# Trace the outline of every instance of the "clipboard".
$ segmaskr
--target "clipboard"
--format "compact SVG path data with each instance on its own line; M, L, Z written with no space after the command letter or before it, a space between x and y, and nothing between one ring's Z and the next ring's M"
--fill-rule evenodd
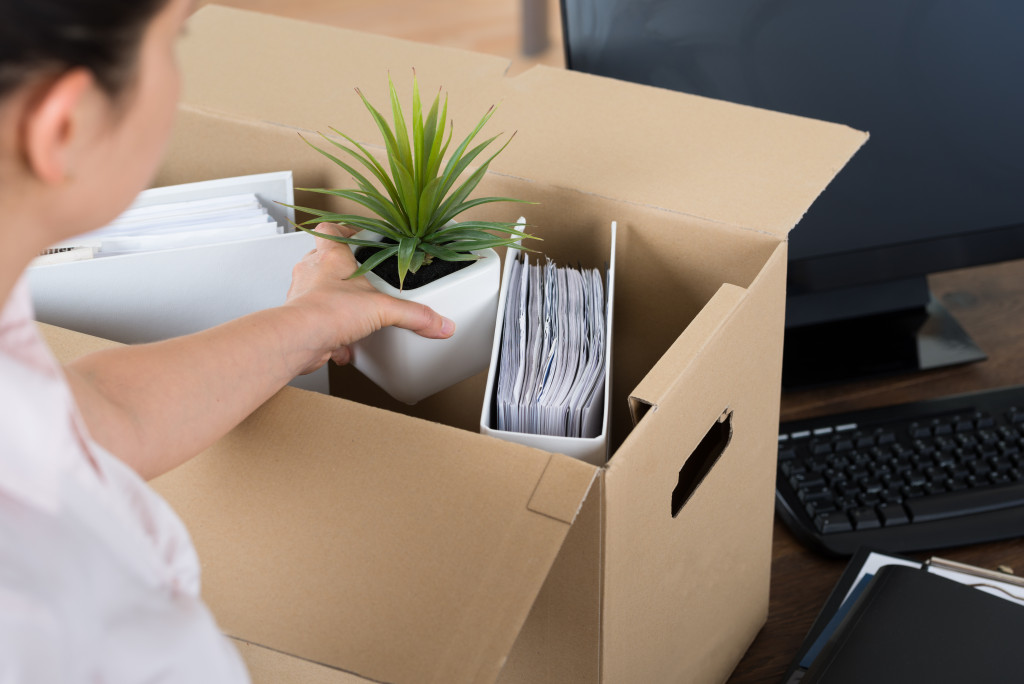
M802 679L802 684L899 684L918 681L931 684L996 683L1019 680L1024 669L1024 652L1019 640L1024 631L1024 608L951 579L929 572L926 567L888 565L879 569L856 600Z
M902 566L971 586L964 588L980 593L987 592L999 595L1011 607L1017 608L1009 600L1024 605L1024 578L1013 576L939 558L932 558L923 562L862 547L854 554L816 617L801 646L781 681L785 684L804 684L812 680L806 679L811 668L854 608L857 602L875 576L888 566Z

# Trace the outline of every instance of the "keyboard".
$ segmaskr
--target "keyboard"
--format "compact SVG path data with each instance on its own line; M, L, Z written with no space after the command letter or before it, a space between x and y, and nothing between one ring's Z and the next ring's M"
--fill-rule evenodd
M1024 385L792 422L780 425L775 511L803 544L828 555L849 556L862 546L889 552L905 552L978 543L1024 535Z

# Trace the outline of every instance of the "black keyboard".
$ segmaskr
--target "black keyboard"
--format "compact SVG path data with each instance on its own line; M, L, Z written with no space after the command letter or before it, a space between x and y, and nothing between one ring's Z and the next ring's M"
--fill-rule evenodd
M852 555L861 545L888 552L905 552L970 544L1024 535L1024 385L995 390L786 423L780 426L775 510L795 535L804 544L830 555Z

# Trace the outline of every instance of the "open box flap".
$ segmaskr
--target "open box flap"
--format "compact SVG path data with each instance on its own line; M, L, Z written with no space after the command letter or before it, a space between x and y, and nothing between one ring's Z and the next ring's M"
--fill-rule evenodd
M293 128L304 134L336 128L375 149L384 147L379 131L355 90L359 89L390 123L391 115L387 78L392 77L406 108L411 101L412 70L416 68L426 108L440 89L450 94L449 118L456 122L455 136L465 136L488 109L497 102L496 92L510 63L506 59L452 48L425 46L419 43L210 4L200 9L190 18L187 35L181 40L179 52L182 71L188 75L183 84L182 106ZM301 156L315 154L295 137L294 153ZM491 136L501 130L490 123ZM379 69L366 67L374 61L379 62ZM365 74L375 74L371 82Z
M868 135L849 127L542 65L506 82L505 100L495 117L496 127L515 126L520 134L491 167L500 171L593 194L783 236L800 220L809 206L866 140Z
M449 109L457 139L465 135L491 105L500 105L484 133L517 132L515 141L490 165L492 171L644 205L650 205L735 226L785 236L838 171L867 139L867 134L843 126L540 65L516 77L506 77L507 59L360 33L221 7L205 7L192 18L189 35L182 45L182 59L188 80L182 106L291 127L306 132L338 129L378 149L381 145L375 125L352 89L357 86L388 117L387 74L392 76L407 107L414 68L425 99L442 89L450 95ZM365 83L368 59L379 61L380 79ZM295 155L312 153L296 140Z
M225 634L381 682L490 682L496 678L599 469L573 459L310 392L285 388L229 435L191 461L152 483L179 513L191 533L203 566L203 595ZM44 325L46 337L62 362L106 344L88 336Z

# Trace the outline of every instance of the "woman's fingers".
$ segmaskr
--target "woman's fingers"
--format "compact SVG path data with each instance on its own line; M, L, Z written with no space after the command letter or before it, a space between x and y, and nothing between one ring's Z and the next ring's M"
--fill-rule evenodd
M442 316L429 307L423 304L388 297L388 314L384 324L406 329L426 338L437 339L444 339L450 337L455 331L455 323L447 318Z

